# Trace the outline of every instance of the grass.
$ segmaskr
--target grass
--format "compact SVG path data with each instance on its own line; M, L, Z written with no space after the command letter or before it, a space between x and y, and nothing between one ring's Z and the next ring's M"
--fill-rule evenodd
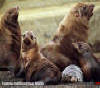
M22 25L21 26L22 32L26 31L27 30L33 30L33 31L36 35L38 38L39 44L43 45L45 43L52 39L52 38L55 33L58 26L60 22L63 18L65 14L67 15L70 9L73 5L74 4L70 4L69 6L66 4L62 6L56 6L44 8L34 9L33 11L33 9L22 11L20 13L19 17L19 21ZM97 40L98 40L100 36L99 37L100 31L100 30L98 30L100 27L100 21L99 23L100 17L99 13L100 11L100 7L99 5L100 3L95 3L96 5L96 7L94 11L94 16L93 16L91 21L90 22L90 29L91 29L89 33L89 42L93 44L97 38Z
M22 33L28 30L32 30L37 37L39 44L42 45L49 41L50 40L51 40L56 31L57 28L60 22L63 18L65 14L67 15L71 7L77 3L76 2L72 3L69 3L61 5L55 5L55 7L53 3L53 6L49 6L40 8L41 7L36 8L32 8L28 7L27 9L21 8L20 10L19 17L19 21L22 32ZM99 39L100 30L98 30L100 27L100 21L99 23L100 17L99 13L100 11L100 2L90 2L93 3L96 5L94 16L93 16L91 21L90 24L91 29L89 35L89 42L93 43L96 40L94 39ZM1 10L1 12L10 5L12 4L10 2L10 4L5 7L5 5ZM21 0L21 2L19 4L22 8L22 4L21 3L25 0ZM11 7L15 4L14 0L12 3L14 4L11 6L9 7ZM16 3L17 4L18 4L18 0ZM30 2L26 3L29 4L29 3ZM30 4L31 6L31 3Z
M19 17L19 21L21 26L22 32L26 31L27 30L33 30L33 31L38 38L39 44L43 44L42 45L50 40L54 34L59 24L59 23L62 19L65 13L66 15L67 13L68 12L70 8L69 9L67 5L63 5L65 6L58 6L43 8L34 9L33 11L33 9L25 10L20 11ZM72 6L71 4L70 7ZM65 9L68 8L67 10Z

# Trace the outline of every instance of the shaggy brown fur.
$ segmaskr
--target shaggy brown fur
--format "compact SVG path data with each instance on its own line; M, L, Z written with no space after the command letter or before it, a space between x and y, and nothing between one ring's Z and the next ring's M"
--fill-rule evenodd
M78 41L82 41L86 42L88 39L88 33L89 29L88 24L89 20L93 14L93 11L94 5L90 4L91 5L87 4L79 3L74 7L72 8L67 17L66 15L60 24L57 30L57 32L52 41L52 43L49 43L42 48L41 51L45 57L46 57L51 61L57 65L60 69L61 71L67 66L71 63L77 63L76 58L75 60L76 55L73 50L72 43ZM65 58L66 56L68 58ZM62 58L63 56L64 58Z
M6 13L5 11L5 13L2 17L0 23L0 67L4 67L9 69L13 68L15 68L11 70L14 70L15 69L17 62L17 61L20 57L21 43L21 32L20 27L18 23L18 7L14 8L9 9Z
M97 59L93 54L91 47L86 43L82 42L76 42L78 43L73 43L74 49L75 47L77 54L78 52L78 58L77 56L79 64L84 74L84 77L86 81L93 81L91 80L98 82L100 81L100 64L97 60Z
M44 57L41 55L36 39L36 38L32 32L28 32L24 35L23 39L22 48L22 56L24 64L24 68L26 73L26 81L42 81L46 84L56 84L59 80L60 82L61 74L58 68L52 63Z

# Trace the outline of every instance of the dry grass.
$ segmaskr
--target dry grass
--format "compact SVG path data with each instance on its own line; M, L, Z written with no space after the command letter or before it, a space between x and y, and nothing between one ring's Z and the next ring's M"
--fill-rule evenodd
M68 3L68 2L64 4L63 5L64 1L64 0L60 3L63 3L59 5L59 0L57 0L57 2L52 3L54 1L48 2L53 4L51 5L53 6L48 6L47 4L49 3L45 2L45 3L47 6L48 7L44 7L40 6L43 8L33 8L36 2L36 0L32 2L34 2L33 7L32 4L29 2L32 0L25 0L28 1L24 3L24 0L20 0L22 1L16 1L16 4L15 1L12 1L12 3L10 3L5 6L1 9L1 12L6 10L8 7L9 5L9 8L15 5L15 4L20 6L18 7L21 7L19 17L19 22L21 27L22 33L27 30L32 30L34 33L38 38L38 40L39 44L43 45L44 44L50 40L51 40L53 35L54 35L59 24L62 19L63 19L64 15L67 15L68 13L68 12L72 6L76 4L76 2ZM96 7L94 12L94 16L93 16L91 21L90 24L91 29L89 35L89 41L90 43L94 43L96 39L99 40L100 31L99 28L100 30L100 14L99 16L100 10L100 2L90 2L93 3L97 6ZM41 2L43 1L39 2L39 3L43 3ZM27 6L27 9L25 9L26 7ZM55 3L57 4L55 5L54 3ZM32 7L32 8L30 7L31 5ZM26 4L27 2L27 5Z

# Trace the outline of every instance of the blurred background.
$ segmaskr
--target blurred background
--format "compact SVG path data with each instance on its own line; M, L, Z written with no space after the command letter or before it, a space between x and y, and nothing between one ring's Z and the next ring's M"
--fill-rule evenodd
M90 43L95 47L95 51L100 51L100 0L0 0L0 16L9 8L16 7L14 6L19 6L20 10L19 15L19 21L22 32L22 33L27 30L32 30L37 37L38 39L39 44L42 45L49 41L55 33L58 26L61 20L63 19L64 15L68 14L69 11L72 6L79 2L84 1L82 2L93 3L95 4L94 14L91 20L89 26L90 24L90 29L91 29L89 33L89 43Z

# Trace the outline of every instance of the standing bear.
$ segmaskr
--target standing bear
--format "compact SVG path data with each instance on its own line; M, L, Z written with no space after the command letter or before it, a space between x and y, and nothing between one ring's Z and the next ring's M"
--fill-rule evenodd
M59 68L60 68L60 71L63 71L65 67L66 67L72 63L75 64L77 64L77 58L75 58L77 54L74 52L72 44L73 42L80 41L87 42L88 38L89 25L88 27L88 25L89 21L93 14L94 5L93 4L89 4L79 3L75 5L71 10L67 16L65 16L63 20L62 20L52 41L44 46L43 48L42 46L41 52L44 56L52 62Z
M28 81L34 82L37 81L41 81L45 83L43 84L56 84L60 81L61 77L61 72L59 70L54 64L44 57L43 56L40 52L39 48L39 44L38 46L36 38L33 33L34 32L29 31L27 32L23 35L22 51L22 59L24 68L23 68L25 71L25 80Z

